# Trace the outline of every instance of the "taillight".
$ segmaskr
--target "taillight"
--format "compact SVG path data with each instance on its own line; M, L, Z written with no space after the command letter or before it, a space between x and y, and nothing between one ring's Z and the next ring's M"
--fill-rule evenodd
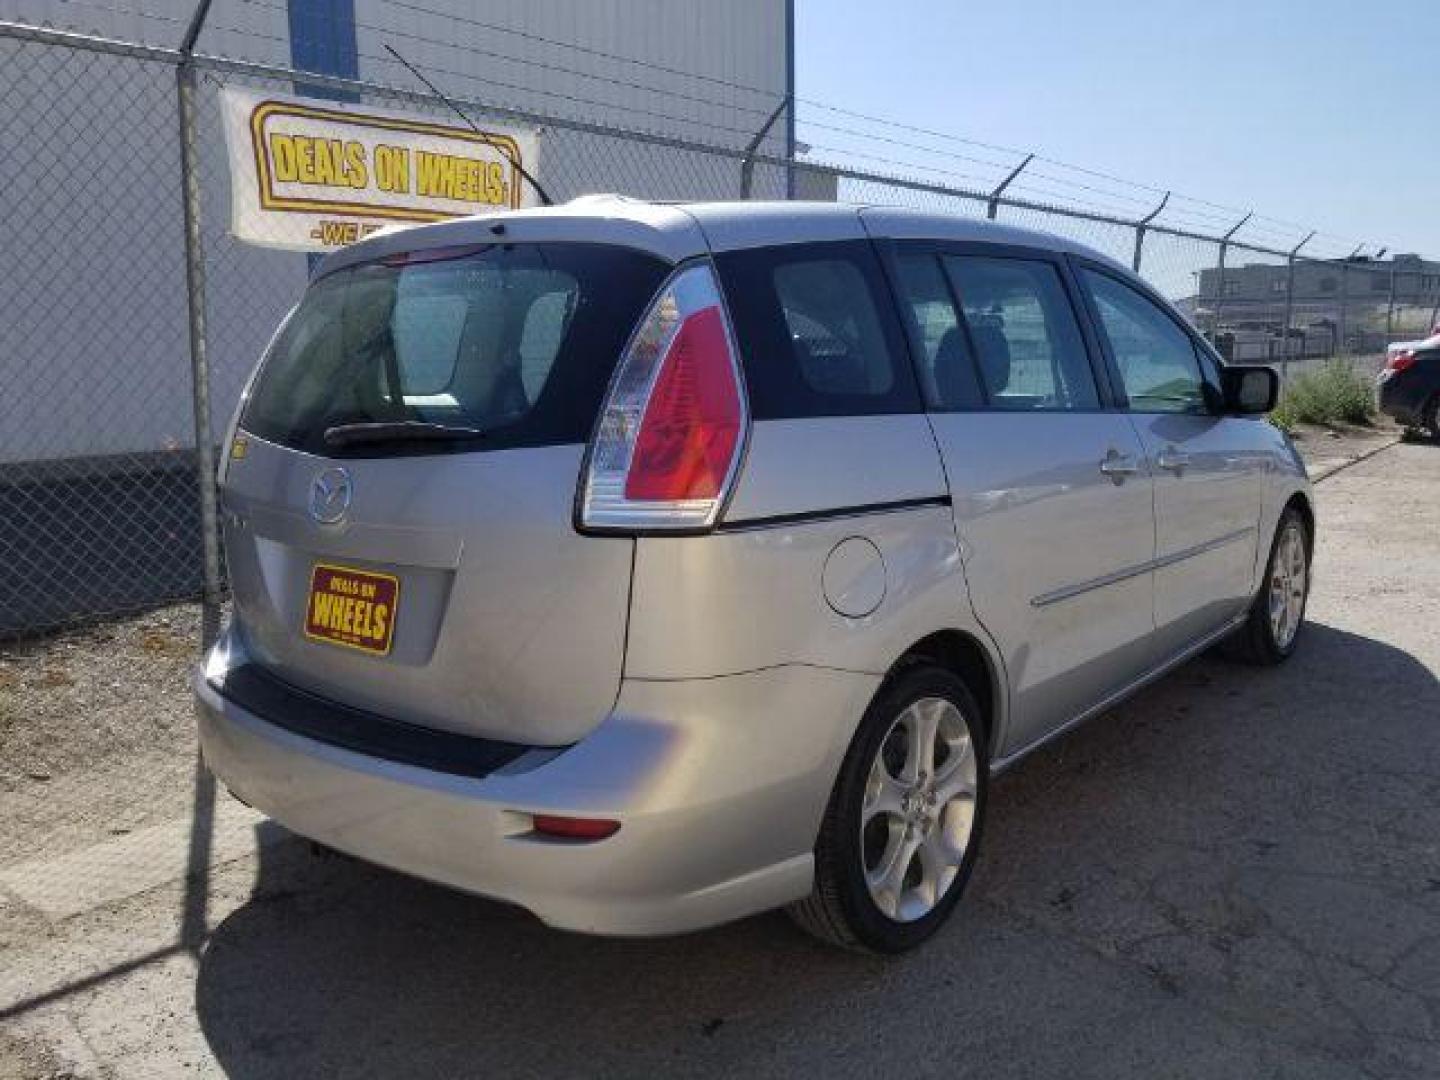
M581 494L580 525L600 529L702 529L713 525L734 477L747 421L738 357L714 273L708 265L696 263L673 274L646 313L618 365L595 436Z
M1409 350L1403 350L1390 355L1386 364L1386 369L1395 372L1402 372L1413 366L1416 362L1416 356L1414 352Z

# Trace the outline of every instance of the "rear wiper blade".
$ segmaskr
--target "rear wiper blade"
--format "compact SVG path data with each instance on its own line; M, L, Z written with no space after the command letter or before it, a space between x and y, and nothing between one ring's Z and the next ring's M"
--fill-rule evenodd
M324 433L324 442L331 447L339 447L388 442L472 440L485 438L485 432L478 428L412 420L350 423L330 427Z

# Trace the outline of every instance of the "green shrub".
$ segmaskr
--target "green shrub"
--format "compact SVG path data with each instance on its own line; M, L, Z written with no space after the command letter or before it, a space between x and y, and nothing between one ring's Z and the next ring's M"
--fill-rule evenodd
M1280 401L1270 418L1279 427L1288 431L1300 423L1327 425L1340 423L1369 424L1377 411L1372 383L1344 360L1331 360L1317 371L1306 372L1292 379L1282 393Z

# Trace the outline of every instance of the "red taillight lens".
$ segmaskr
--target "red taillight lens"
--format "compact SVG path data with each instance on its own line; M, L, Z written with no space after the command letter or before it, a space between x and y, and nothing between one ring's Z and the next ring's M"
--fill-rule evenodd
M564 839L582 841L594 841L607 838L619 831L620 824L617 820L581 818L556 815L533 815L532 822L534 831L543 835Z
M739 364L714 272L708 264L695 263L673 273L650 306L618 365L593 442L581 491L579 523L586 528L606 530L691 530L712 527L732 481L744 438L747 420Z
M1416 363L1416 357L1413 351L1406 350L1395 353L1388 358L1386 366L1389 371L1400 372L1405 371Z
M640 429L625 486L626 499L663 501L715 499L722 489L739 437L742 414L721 310L713 305L687 317L674 337L654 387Z

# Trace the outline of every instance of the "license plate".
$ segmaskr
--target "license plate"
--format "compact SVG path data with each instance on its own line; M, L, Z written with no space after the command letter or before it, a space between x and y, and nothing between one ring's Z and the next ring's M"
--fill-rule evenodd
M394 576L317 563L312 570L306 614L305 633L309 639L345 646L375 655L387 655L391 649L399 597L399 580Z

